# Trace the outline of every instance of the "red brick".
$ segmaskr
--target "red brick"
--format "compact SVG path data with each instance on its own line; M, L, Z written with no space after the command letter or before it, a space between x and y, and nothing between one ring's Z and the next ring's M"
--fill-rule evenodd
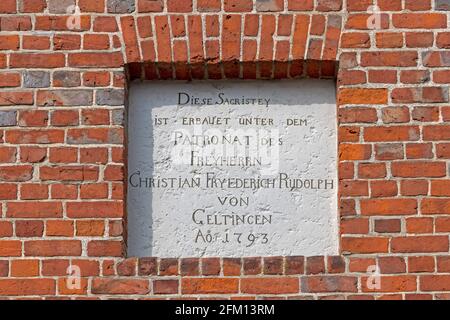
M32 200L43 199L47 199L49 195L48 189L48 185L38 184L22 184L20 189L21 191L21 199L24 200Z
M121 241L105 240L93 240L88 243L88 255L95 257L121 257L123 254L123 244Z
M223 275L226 276L239 276L241 273L241 259L237 258L224 258L223 261Z
M127 295L132 294L137 294L144 295L149 293L150 291L149 281L142 279L107 279L95 278L92 282L92 293L97 294Z
M386 169L386 165L383 163L360 163L358 166L358 178L363 179L374 179L385 178L387 173Z
M178 294L179 289L179 281L177 280L154 280L153 283L153 293L156 294Z
M23 39L23 46L22 44L23 49L40 50L45 50L50 49L50 38L46 36L24 36Z
M357 277L339 276L314 276L312 277L306 277L301 279L301 291L307 293L314 293L337 292L357 292Z
M200 275L200 271L199 267L200 259L196 258L182 258L180 264L180 272L182 275L189 276L196 276Z
M375 222L374 228L375 232L382 233L397 233L401 231L401 221L398 219L376 219Z
M39 260L34 259L30 259L28 260L15 260L11 261L11 276L14 277L34 277L39 275Z
M297 11L311 11L314 7L314 1L312 0L289 0L288 3L288 10Z
M7 131L5 141L14 144L39 144L60 143L64 142L64 131L55 129L19 129L17 130L11 130Z
M404 149L403 144L395 143L390 143L388 144L377 144L375 147L375 158L378 160L388 160L403 159L404 157Z
M25 252L25 256L44 256L48 257L59 256L77 256L81 255L81 242L76 240L31 240L25 242L24 247Z
M368 75L368 81L371 83L383 83L383 84L387 83L391 83L393 84L397 83L397 71L395 70L369 70Z
M406 232L410 234L420 234L433 233L433 219L431 218L417 218L414 217L406 219Z
M65 58L64 54L58 53L51 53L47 54L41 53L35 53L31 54L27 53L13 53L10 57L10 67L15 68L56 68L65 66Z
M420 279L420 289L423 291L449 291L450 289L450 276L446 275L428 275L426 276L421 276Z
M0 240L0 256L3 257L10 257L21 256L22 252L22 245L21 241L11 240Z
M449 240L447 236L413 236L409 237L403 237L393 238L391 241L391 249L393 253L417 253L440 252L447 252L449 249Z
M221 1L219 0L197 0L197 9L198 11L207 12L212 11L217 12L215 11L220 11L221 7Z
M361 200L361 213L364 215L372 215L376 216L385 215L409 215L416 214L418 206L416 199L371 199L369 200Z
M239 284L239 280L235 278L182 278L181 286L181 290L182 294L223 294L238 293Z
M368 142L372 142L407 141L415 141L419 140L420 136L420 132L418 127L414 126L391 126L387 127L379 126L374 127L368 127L364 129L364 140Z
M409 159L429 159L433 157L432 145L430 144L423 144L418 143L414 144L407 144L406 147L406 157Z
M387 93L388 93L386 89L373 89L351 88L347 88L345 89L341 89L338 96L339 104L387 104Z
M370 237L364 238L357 238L343 237L341 240L341 246L343 251L354 253L388 253L389 239L387 238Z
M99 201L91 202L85 201L87 202L71 202L67 203L67 216L71 218L119 218L123 216L123 203L114 201Z
M410 121L409 107L387 107L382 109L382 118L383 122L388 124L393 123L406 123Z
M420 29L446 28L447 24L447 19L445 14L437 13L403 13L401 14L392 14L392 20L393 26L397 28Z
M404 259L400 257L380 257L379 260L379 264L380 272L383 274L392 274L405 273L406 271L406 264Z
M20 12L25 13L38 13L43 12L47 5L45 0L21 0L19 3L19 8Z
M20 86L21 82L21 78L19 73L16 73L10 72L8 73L0 73L0 87L16 87Z
M376 43L378 48L399 48L403 47L403 34L401 33L389 32L381 32L376 34Z
M54 199L76 199L77 197L77 187L76 185L58 184L53 184L51 188L51 197Z
M383 51L379 51L377 52L363 52L361 55L361 66L366 67L370 66L385 67L391 66L392 67L412 67L417 66L417 62L418 56L416 52L412 51L393 52Z
M340 191L342 196L345 197L369 196L369 190L367 181L349 181L345 180L347 181L342 181L340 184Z
M325 273L325 262L324 257L320 256L314 256L310 257L306 257L306 274L318 274Z
M442 125L440 126L425 126L423 129L423 136L425 141L447 140L450 140L450 126Z
M351 107L349 108L339 108L339 119L341 123L375 123L378 119L377 112L375 108L361 107Z
M0 106L22 105L29 105L33 104L33 100L34 101L32 92L20 91L2 91L4 92L0 92Z
M76 163L78 158L78 149L76 148L70 148L63 147L59 148L49 148L49 158L50 162L55 163Z
M367 277L363 277L361 280L363 286L362 287L363 292L404 292L413 291L417 290L416 277L407 275L409 276L382 276L380 279L381 288L370 288L367 286L370 281Z
M73 237L74 235L74 225L73 221L57 220L50 220L46 222L46 234L47 236L68 237Z
M251 257L247 258L243 258L243 271L245 275L256 275L261 273L262 269L262 267L261 258Z
M10 15L12 16L3 16L1 20L0 21L0 26L3 32L4 31L27 31L32 29L32 25L31 18L30 16L14 16Z
M93 31L96 32L115 32L118 30L118 26L115 17L109 16L100 16L95 18L93 25ZM139 1L142 2L143 0Z
M82 181L97 180L98 176L98 168L91 166L54 166L50 167L40 167L40 179L45 181L46 180L69 181Z
M13 234L13 225L11 222L7 221L0 221L0 237L2 238L7 237L11 237Z
M341 220L340 225L340 230L342 234L367 234L369 231L369 223L368 219L360 218L349 218L351 219L347 219Z
M172 258L164 258L160 260L159 269L159 275L163 276L178 275L179 273L179 263L178 259Z
M60 127L69 126L75 126L79 124L79 116L78 111L68 110L56 110L51 113L51 124L54 126L62 126Z
M450 199L442 198L426 198L421 201L421 208L422 214L450 214Z
M346 70L342 69L339 73L338 78L339 83L343 85L348 85L361 84L366 83L366 74L364 71L356 70Z
M400 162L393 162L391 168L393 177L413 178L420 177L442 177L446 175L446 167L445 162L414 161L404 161Z
M404 180L406 181L401 181L401 194L404 196L410 196L427 195L428 193L428 182L424 180Z
M221 270L220 262L220 258L203 258L202 261L202 275L208 276L219 275Z
M364 273L368 272L369 268L375 265L376 265L376 263L375 259L371 258L350 258L349 261L349 271L352 272Z
M23 218L51 218L62 217L62 204L59 202L10 202L7 206L7 210L6 214L8 217Z
M253 8L253 2L250 0L224 0L224 10L227 12L248 12L252 10Z
M47 149L45 148L33 147L21 147L20 150L20 161L25 162L23 163L30 162L35 163L44 161L47 155Z
M86 53L70 53L68 59L68 63L70 67L79 67L110 68L119 67L123 64L122 55L120 52L114 53Z
M31 220L26 221L28 220L20 221L20 220L15 222L15 228L16 236L21 237L41 237L43 234L44 229L44 225L43 221Z
M419 256L417 257L408 257L408 271L411 273L432 272L434 271L435 267L434 257L428 256Z
M426 11L431 9L431 0L406 0L405 3L405 9L413 11Z
M386 181L383 180L379 181L371 181L370 186L371 195L373 198L388 197L393 197L397 195L398 193L397 183L394 181Z
M274 277L272 278L245 278L241 279L240 289L242 293L251 294L282 294L299 293L299 282L298 278L287 278L289 277L279 278Z
M370 145L358 144L340 144L339 149L339 157L341 161L348 160L366 160L370 158L372 151L371 152L371 147Z
M0 279L0 295L9 296L37 296L54 295L56 291L56 284L54 279Z
M104 12L105 4L105 0L94 1L88 0L80 0L78 3L81 12L89 12L102 13Z
M141 276L156 275L157 273L157 259L155 258L140 258L138 262L138 274Z

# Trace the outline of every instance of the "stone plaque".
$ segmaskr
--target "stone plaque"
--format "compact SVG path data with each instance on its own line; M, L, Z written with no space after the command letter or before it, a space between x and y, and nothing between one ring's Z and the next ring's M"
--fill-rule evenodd
M185 257L241 257L252 256L333 255L338 253L337 208L337 120L334 82L325 80L181 82L176 81L131 83L128 117L128 256Z

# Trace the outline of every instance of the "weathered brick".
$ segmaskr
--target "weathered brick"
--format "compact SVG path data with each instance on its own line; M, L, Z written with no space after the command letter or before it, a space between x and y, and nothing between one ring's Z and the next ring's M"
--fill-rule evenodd
M144 295L150 293L150 286L148 280L140 279L109 279L95 278L92 282L92 293L97 294L116 294L120 295L127 294L139 294Z
M279 278L274 277L272 278L245 278L241 279L241 283L240 287L242 293L251 294L282 294L299 293L299 282L298 278L291 278L287 277Z
M76 240L31 240L25 242L24 247L24 252L25 256L43 256L47 257L60 256L77 256L81 255L81 242Z
M50 86L50 73L43 71L25 71L24 74L24 86L28 88L46 88Z
M43 296L48 295L54 295L56 291L56 284L54 279L0 279L0 295L5 296L34 296L39 295Z
M434 0L435 2L435 6L436 10L445 11L449 11L450 9L450 1L448 0Z
M124 104L125 101L124 90L120 89L107 89L103 90L97 90L96 95L96 104L99 105L119 106Z
M183 278L181 282L181 292L184 294L222 294L237 293L239 285L239 280L236 278Z
M107 0L107 9L108 13L122 14L127 13L131 13L135 11L135 0Z
M48 9L50 13L56 13L65 14L69 13L74 11L70 11L69 8L70 6L74 6L76 2L75 0L48 0Z
M92 105L93 96L93 92L90 90L40 90L37 94L37 104L40 106L87 106Z
M357 277L339 276L314 276L312 277L305 277L301 279L301 291L307 293L312 293L335 292L357 292Z
M79 73L74 71L55 71L53 74L53 85L57 87L75 87L80 86L81 82Z
M15 111L0 111L0 127L13 126L15 126L17 122L17 112Z

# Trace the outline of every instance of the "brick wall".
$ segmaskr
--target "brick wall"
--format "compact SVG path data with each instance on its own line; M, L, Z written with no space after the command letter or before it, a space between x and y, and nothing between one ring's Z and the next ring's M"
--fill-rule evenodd
M450 0L26 0L1 0L0 5L0 296L5 298L26 297L105 298L178 298L264 298L268 297L312 299L336 298L357 299L450 299L450 264L449 245L450 223L450 105L449 101L450 63ZM339 118L339 152L341 257L286 257L231 259L126 259L126 243L124 114L127 82L134 79L294 78L298 77L337 78ZM67 286L67 268L71 265L81 268L81 286L75 290ZM380 286L368 286L368 267L377 265L381 273ZM80 19L67 14L67 8L76 3L80 9ZM378 5L381 11L375 15L366 11L370 5Z

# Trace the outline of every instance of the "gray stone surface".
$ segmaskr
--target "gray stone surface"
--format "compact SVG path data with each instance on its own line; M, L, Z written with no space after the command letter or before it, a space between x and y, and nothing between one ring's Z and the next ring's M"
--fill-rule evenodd
M435 0L435 4L436 10L445 11L449 11L450 9L450 0Z
M74 12L67 9L71 6L74 6L76 2L75 0L48 0L48 8L50 13L58 13L62 14L71 13ZM97 0L92 0L95 1Z
M124 125L124 110L122 109L115 109L117 110L113 110L112 115L112 121L114 125Z
M338 254L337 169L337 134L335 90L334 82L325 80L299 80L292 81L164 82L153 81L131 83L128 116L128 255L133 256L183 257L243 257L247 256L334 255ZM271 187L256 186L260 180L266 186L273 180Z
M259 11L279 11L283 10L283 6L280 6L277 0L256 0L256 10Z
M50 75L48 72L42 71L25 71L24 74L24 86L28 88L45 88L50 86Z
M17 122L17 116L16 118L17 112L15 111L0 111L0 127L9 126L15 126Z
M49 90L44 93L40 93L45 97L42 98L38 98L38 105L55 106L92 106L93 97L92 99L93 92L90 90ZM38 92L38 97L40 95Z
M135 11L135 0L107 0L107 7L108 13L130 13Z
M123 105L125 101L124 93L124 89L101 89L96 91L96 101L97 105L101 105L116 106Z
M81 83L80 77L80 73L75 71L62 71L58 70L60 71L55 71L53 74L53 82L55 86L55 81L59 86L66 87L75 87L80 85Z

